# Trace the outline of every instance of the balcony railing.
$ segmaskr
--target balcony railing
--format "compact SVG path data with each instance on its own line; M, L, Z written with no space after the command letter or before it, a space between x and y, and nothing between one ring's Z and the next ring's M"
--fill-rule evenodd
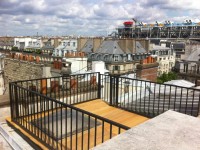
M199 98L200 90L192 88L187 88L179 86L160 84L148 81L132 79L123 77L106 75L100 75L100 73L91 73L87 74L82 74L58 77L46 78L31 80L13 82L9 84L10 92L11 114L11 119L14 122L50 149L89 149L115 136L128 129L128 127L105 118L91 113L73 106L75 104L97 99L102 99L110 105L116 107L146 116L153 117L158 115L170 109L179 112L195 116L197 116L199 112Z
M41 142L50 149L89 149L115 136L130 128L100 116L91 113L75 107L71 104L74 104L94 99L100 98L100 84L97 84L97 82L101 78L99 73L92 73L90 74L86 74L72 75L68 77L42 78L44 79L29 80L14 82L10 83L11 116L13 122L17 124L35 138Z
M200 91L199 89L189 88L179 86L164 84L160 84L153 82L142 80L128 78L124 77L104 75L101 75L101 86L104 88L101 88L101 98L109 103L114 106L120 108L149 117L154 117L168 110L172 110L193 116L197 116L199 112Z

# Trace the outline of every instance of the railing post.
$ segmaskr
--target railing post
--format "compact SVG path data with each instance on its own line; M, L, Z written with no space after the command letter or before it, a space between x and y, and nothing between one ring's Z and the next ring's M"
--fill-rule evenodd
M112 80L112 76L110 74L110 106L111 104L112 106L113 96L112 92L113 93L112 89L113 91L112 84L113 86Z
M99 71L98 73L98 99L102 98L101 97L101 75Z
M14 112L13 103L13 98L11 86L11 83L9 83L9 88L10 102L10 106L11 118L12 122L13 120L13 110Z
M18 95L17 86L14 86L14 88L15 100L13 105L14 107L15 105L14 110L10 110L15 112L12 113L15 113L15 118L13 115L14 118L12 119L16 118L20 117L19 116L18 101Z
M115 104L118 108L118 103L119 91L118 93L119 89L119 76L116 76L115 84L116 86L115 85L116 89L116 95L115 93L116 104Z

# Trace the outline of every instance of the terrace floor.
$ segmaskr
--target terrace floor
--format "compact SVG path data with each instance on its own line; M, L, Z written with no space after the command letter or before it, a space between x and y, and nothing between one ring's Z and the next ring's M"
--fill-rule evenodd
M79 108L87 111L92 113L106 118L113 121L129 127L133 127L146 121L148 118L123 110L115 107L110 106L105 102L103 100L97 99L99 100L95 100L82 103L74 105Z
M100 124L95 128L90 128L90 130L87 130L71 136L67 136L62 138L58 140L59 145L55 145L54 143L54 140L42 133L41 134L42 138L44 137L45 140L50 142L51 146L52 144L54 145L56 149L84 149L93 148L94 146L102 143L102 138L104 142L105 141L110 139L110 124L106 123L104 125ZM138 125L148 120L148 118L129 112L115 107L109 106L107 103L100 99L96 99L98 100L94 100L78 104L75 104L74 106L84 110L103 117L113 121L129 127L133 127ZM43 144L30 135L25 131L17 125L12 122L11 123L9 118L8 120L11 124L17 128L30 139L34 139L32 140L36 145L40 145L44 150ZM31 118L34 118L34 117L30 117L30 118L25 118L26 122L27 123L31 126L30 128L34 131L36 135L41 133L35 127L33 127L31 122ZM112 137L118 135L118 129L115 125L112 128ZM41 118L47 115L47 113L43 113L36 116L34 116L37 118ZM94 138L94 135L97 137L95 142ZM121 132L124 132L126 130L121 129ZM102 132L104 132L103 136ZM104 129L104 131L101 130Z

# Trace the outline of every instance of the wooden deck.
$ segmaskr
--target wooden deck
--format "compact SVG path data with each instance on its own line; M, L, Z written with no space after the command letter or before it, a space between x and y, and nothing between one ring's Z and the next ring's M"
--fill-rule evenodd
M46 116L48 114L47 112L35 115L28 118L27 117L23 119L23 123L24 122L30 126L30 130L34 132L36 136L41 135L40 138L41 138L52 146L56 149L88 149L92 148L96 145L100 144L105 141L110 139L110 138L115 136L118 135L119 129L117 126L112 125L112 130L110 130L111 128L110 124L105 122L103 123L102 124L101 120L96 120L100 122L100 125L97 126L81 132L79 132L70 136L58 140L58 145L56 145L56 140L49 137L44 133L41 133L41 130L39 130L30 123L33 118L38 118ZM106 103L103 101L99 99L100 100L95 100L86 102L79 104L74 105L74 106L92 113L103 117L113 121L129 127L133 127L146 121L148 118L139 115L123 110L110 106ZM18 129L30 139L34 139L32 141L44 149L43 144L38 141L21 128L17 126ZM126 130L120 129L121 133L125 131Z
M148 118L139 115L123 110L110 106L108 104L101 100L94 100L92 101L86 102L79 104L74 105L74 106L92 113L103 117L109 119L113 121L129 127L133 127L144 122L148 120ZM86 149L94 147L95 143L94 137L95 131L94 127L91 130L90 128L90 136L88 136L88 131L84 131L84 133L79 133L78 136L74 136L70 139L69 137L66 139L63 139L62 142L65 145L67 139L67 149L83 149L81 148ZM102 143L102 137L103 137L104 141L111 139L110 138L110 124L106 123L105 123L102 129L102 125L98 126L96 130L97 131L96 133L97 137L96 144L97 145ZM114 126L113 125L112 133L112 137L118 135L118 127ZM104 135L102 136L102 131L103 128L104 128ZM124 133L125 130L120 131ZM84 141L82 143L82 139L83 137ZM90 139L90 141L88 144L88 139ZM73 140L70 144L71 139Z
M121 109L119 109L115 107L110 106L105 102L104 101L99 99L100 100L95 100L75 105L75 107L77 107L79 108L95 114L106 118L111 120L129 127L133 127L146 121L148 118L132 113Z

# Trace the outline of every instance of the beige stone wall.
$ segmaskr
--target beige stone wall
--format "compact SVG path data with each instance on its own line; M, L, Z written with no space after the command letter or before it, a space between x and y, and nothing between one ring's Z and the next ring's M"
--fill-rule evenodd
M146 49L148 53L150 49L150 40L146 40L142 39L141 40L137 40L139 43L140 41L140 44L144 47L145 51Z
M88 39L89 38L78 38L77 41L77 51L80 51L85 45Z
M95 53L97 49L98 49L101 44L103 40L102 38L93 38L93 52Z
M129 53L130 50L132 52L130 53L135 53L136 49L135 51L136 47L135 49L135 41L136 43L135 39L119 39L119 45L122 50L127 53Z

